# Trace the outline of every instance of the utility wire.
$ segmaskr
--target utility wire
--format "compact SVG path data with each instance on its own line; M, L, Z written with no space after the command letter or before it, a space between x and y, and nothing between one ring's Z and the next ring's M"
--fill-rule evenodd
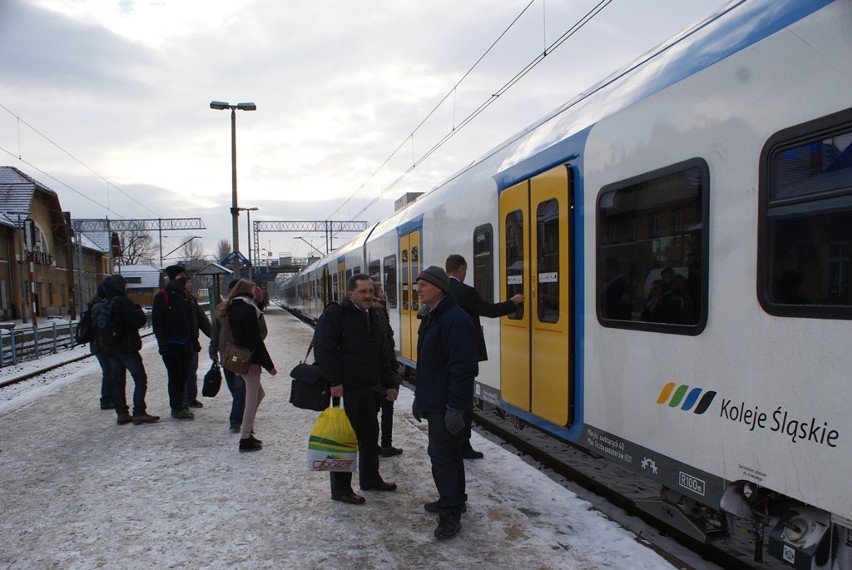
M365 182L360 185L328 218L331 219L337 213L374 178L405 145L409 140L413 141L414 136L421 128L438 110L450 97L455 95L457 89L461 84L476 68L482 61L519 20L536 0L531 0L498 37L492 43L486 50L434 107L379 166L379 167L372 172ZM382 190L382 194L388 190Z
M0 104L1 108L11 115L16 118L19 123L22 123L79 164L91 172L98 178L104 181L108 186L113 188L149 212L158 217L163 217L158 214L125 192L106 178L83 162L60 145L54 141L2 104ZM19 155L14 154L5 149L1 149L5 152L56 181L69 189L82 196L108 211L115 213L108 205L104 206L93 199L83 194L69 185L46 173L25 160ZM20 147L20 133L19 135L19 149Z
M525 66L514 76L483 102L424 153L408 168L375 196L371 201L352 217L356 218L370 208L385 194L398 184L419 165L437 151L461 130L471 122L546 58L550 54L588 23L613 1L611 0L602 0L590 10ZM377 172L389 162L405 142L405 140L382 164L358 190L343 203L332 215L337 212L374 177ZM488 49L487 54L494 46L517 21L530 5L528 4L509 26ZM436 107L429 114L406 139L412 138L415 133L435 111ZM484 54L477 61L474 67L483 60ZM462 80L472 71L473 67L463 76ZM461 82L461 80L453 87L454 91ZM439 105L447 99L446 95Z

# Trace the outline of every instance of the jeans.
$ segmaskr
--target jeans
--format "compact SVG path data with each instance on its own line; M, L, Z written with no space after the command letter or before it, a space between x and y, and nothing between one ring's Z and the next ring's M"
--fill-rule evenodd
M168 352L162 356L163 361L167 370L169 400L172 411L176 411L184 408L184 398L186 381L192 354L196 354L191 344L187 343L182 345L176 344L170 344Z
M229 423L231 427L240 427L242 423L243 414L245 406L246 394L246 387L245 382L241 376L226 368L221 368L227 385L233 399L229 419Z
M113 397L116 413L120 415L128 413L128 407L126 399L126 372L129 371L134 381L133 406L133 416L146 414L146 407L145 398L147 390L147 377L141 355L137 352L123 354L111 355L109 358L112 375Z
M185 408L190 402L197 400L198 393L197 380L197 373L199 358L199 353L192 349L187 372L183 403Z
M102 350L94 354L95 355L102 371L101 393L100 402L102 406L113 402L112 375L109 357L104 354Z
M456 518L460 517L466 498L464 462L462 456L461 448L465 435L465 430L453 435L446 429L444 412L432 412L423 415L428 423L428 454L431 461L433 478L439 495L438 505L441 510L449 510Z

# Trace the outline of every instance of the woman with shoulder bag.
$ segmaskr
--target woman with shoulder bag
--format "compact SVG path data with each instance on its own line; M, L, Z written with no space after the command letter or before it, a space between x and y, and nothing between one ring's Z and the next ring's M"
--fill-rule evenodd
M253 430L257 409L265 394L260 382L261 367L265 369L272 375L276 375L277 371L263 341L260 324L262 313L255 300L257 286L251 281L240 279L229 293L227 299L218 308L220 318L227 319L236 346L251 351L250 365L248 371L242 374L246 388L245 405L241 427L240 452L262 450L262 442L254 437Z

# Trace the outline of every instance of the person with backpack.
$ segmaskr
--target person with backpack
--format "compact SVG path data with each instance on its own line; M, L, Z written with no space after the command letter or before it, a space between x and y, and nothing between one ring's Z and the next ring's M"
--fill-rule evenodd
M179 264L165 268L168 279L166 287L156 294L153 301L152 316L153 328L168 377L168 391L172 418L180 420L194 420L195 416L189 409L190 404L198 400L187 400L187 384L190 377L194 379L197 366L197 355L201 348L198 339L200 329L210 337L211 327L209 319L200 309L196 300L187 290L188 279L185 268Z
M111 374L109 360L101 345L96 332L93 314L99 310L104 298L103 285L99 284L95 295L88 304L79 321L75 333L75 340L77 344L89 344L90 353L96 357L102 372L100 404L100 410L108 410L116 408L113 401Z
M125 278L119 273L108 277L102 282L104 297L95 315L93 314L98 341L109 360L112 384L112 393L119 426L129 423L136 425L159 422L159 416L149 415L146 410L147 376L141 356L139 352L142 345L139 330L148 322L141 306L126 297L127 284ZM126 400L126 373L129 371L134 381L133 412L131 417Z

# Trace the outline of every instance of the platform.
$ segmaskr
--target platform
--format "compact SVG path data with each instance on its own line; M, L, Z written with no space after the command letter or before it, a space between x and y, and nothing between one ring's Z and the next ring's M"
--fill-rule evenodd
M437 498L426 451L426 423L417 423L409 413L413 394L404 388L396 407L394 445L405 450L402 455L381 460L382 477L399 485L397 493L364 492L368 504L358 507L330 501L328 474L306 471L306 439L318 414L293 408L288 402L290 368L304 355L312 331L306 325L279 309L270 309L266 317L271 332L266 342L280 372L278 377L262 376L266 394L254 427L265 448L255 453L238 453L238 435L228 432L229 393L224 385L217 398L206 398L194 421L177 421L168 417L165 371L154 342L147 340L142 352L148 374L148 412L164 417L158 424L117 426L115 411L101 411L98 406L100 371L95 361L32 397L16 399L0 407L0 567L7 569L176 568L185 569L280 568L509 568L673 568L662 557L582 500L502 447L474 433L473 446L485 453L485 459L466 462L469 502L460 534L447 542L433 538L436 516L425 512L422 505ZM198 376L210 366L204 349Z

